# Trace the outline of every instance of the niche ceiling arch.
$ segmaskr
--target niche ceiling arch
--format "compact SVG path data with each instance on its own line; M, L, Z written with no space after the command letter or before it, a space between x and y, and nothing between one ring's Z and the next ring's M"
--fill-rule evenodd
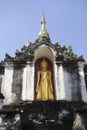
M53 65L54 61L54 58L55 60L54 55L54 51L49 47L44 45L35 50L35 57L34 62L35 62L39 59L43 57L48 58L52 63Z

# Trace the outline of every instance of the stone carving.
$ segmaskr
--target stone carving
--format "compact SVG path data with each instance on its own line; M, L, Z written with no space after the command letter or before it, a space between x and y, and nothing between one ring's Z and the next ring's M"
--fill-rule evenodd
M85 61L83 57L83 55L82 55L78 57L78 61Z
M5 61L10 62L14 61L14 57L13 59L11 56L6 53L5 56Z
M42 36L44 37L41 37L35 41L38 45L39 42L40 44L43 43L50 43L50 38L48 37Z
M15 57L13 58L7 54L6 53L5 60L5 61L10 62L8 61L19 62L19 61L24 63L28 62L26 61L30 59L30 61L32 61L34 57L34 51L40 46L44 44L45 45L52 48L56 53L55 58L56 56L56 62L57 60L60 61L58 60L66 61L70 61L68 60L73 61L73 60L75 61L79 61L77 60L82 61L84 61L83 57L81 55L79 58L74 54L71 46L70 45L67 49L66 46L61 47L59 42L55 43L57 44L52 44L50 40L51 39L46 37L42 36L44 37L39 38L33 43L30 42L28 46L23 46L23 48L21 48L21 51L17 50L16 49Z
M83 121L80 115L77 113L76 116L73 126L73 130L86 130L83 124Z
M4 99L5 98L3 94L1 92L0 94L0 99Z
M47 127L51 128L56 126L56 128L68 129L69 130L73 128L73 130L86 130L87 120L84 118L79 114L74 111L78 111L78 108L81 109L82 105L81 104L78 106L78 105L79 104L71 104L70 102L62 101L35 101L33 102L21 102L17 104L13 104L5 106L2 107L4 108L0 110L0 130L11 130L9 129L16 130L20 130L24 129L22 127L27 130L26 128L27 127L29 130L29 128L34 126L35 128L41 126ZM75 114L76 116L75 120L74 120ZM85 112L85 116L86 118L86 114ZM85 124L84 126L84 122L85 120ZM76 107L77 105L78 107L77 108ZM73 105L73 109L72 107ZM82 115L84 115L83 113ZM74 124L73 122L74 121Z
M9 118L7 114L0 114L0 130L21 130L22 129L21 126L20 115L18 113L16 114L11 113L12 115L11 114Z
M30 104L27 104L26 109L25 106L21 114L21 118L24 124L27 122L28 124L36 126L42 126L40 125L49 126L63 126L63 127L67 125L70 125L70 123L72 127L73 121L73 114L71 106L67 103L65 105L65 102L61 103L61 102L52 101L54 102L50 101L41 101L37 102L34 102ZM32 106L32 111L31 109Z
M58 124L63 124L68 122L66 121L70 119L68 119L70 116L70 112L65 108L61 108L57 115L58 117Z

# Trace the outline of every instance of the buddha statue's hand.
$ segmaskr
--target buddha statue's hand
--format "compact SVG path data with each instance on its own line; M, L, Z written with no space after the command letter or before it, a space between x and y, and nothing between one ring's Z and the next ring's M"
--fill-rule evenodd
M37 85L36 90L36 94L38 92L39 88Z
M53 92L53 89L51 84L50 87L51 92Z

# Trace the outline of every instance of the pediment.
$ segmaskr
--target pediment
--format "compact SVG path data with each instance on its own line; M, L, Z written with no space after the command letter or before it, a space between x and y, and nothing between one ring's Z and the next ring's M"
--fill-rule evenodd
M44 48L48 48L52 51L54 52L56 62L57 61L65 61L63 62L71 61L69 62L73 61L75 62L80 61L84 61L83 57L82 56L78 57L75 55L70 47L67 48L66 46L60 47L62 46L58 43L60 42L54 43L56 44L51 43L49 39L43 38L45 39L38 39L33 43L30 42L27 46L24 45L21 49L21 51L17 50L16 49L15 56L16 57L12 57L7 54L6 53L5 59L4 61L8 62L12 61L10 62L18 62L22 63L20 62L26 63L29 59L31 62L34 58L34 56L36 52L38 49L43 47ZM45 55L45 52L44 53Z

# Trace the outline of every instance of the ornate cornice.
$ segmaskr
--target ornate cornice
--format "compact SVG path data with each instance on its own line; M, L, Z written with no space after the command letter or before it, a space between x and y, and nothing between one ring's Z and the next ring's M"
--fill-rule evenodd
M26 63L28 61L33 61L35 53L35 50L39 48L40 46L45 45L51 48L55 53L55 59L56 61L71 62L80 62L78 61L84 62L83 56L77 57L73 52L71 46L70 46L67 48L66 46L60 47L62 46L58 43L60 42L58 42L54 44L51 43L49 38L45 37L43 37L38 39L33 43L30 42L28 46L23 46L21 49L21 51L17 50L16 49L15 56L16 57L12 57L7 54L6 53L4 62L15 62Z

